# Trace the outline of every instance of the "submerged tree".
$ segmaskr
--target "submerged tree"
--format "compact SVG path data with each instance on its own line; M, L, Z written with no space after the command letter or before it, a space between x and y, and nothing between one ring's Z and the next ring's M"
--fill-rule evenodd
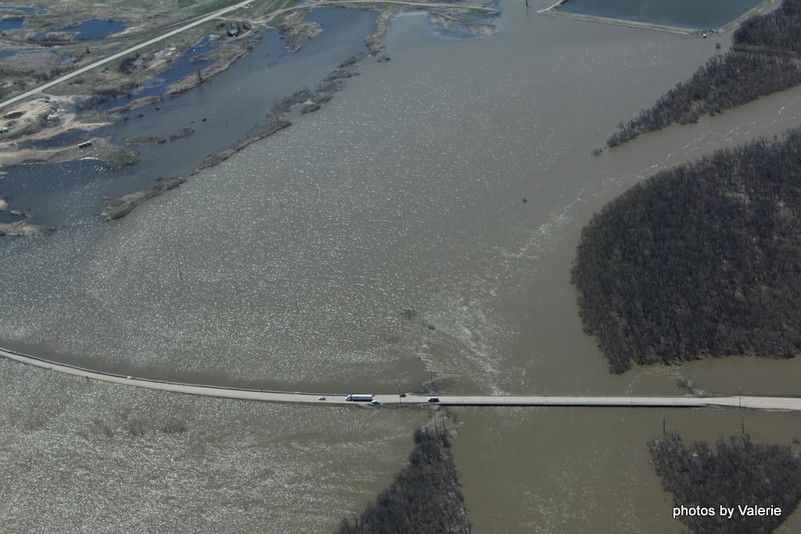
M747 434L735 434L712 445L699 441L690 445L683 443L678 433L669 433L664 437L648 443L654 466L665 489L673 494L675 507L714 509L714 514L683 514L678 517L695 532L704 533L724 532L749 534L771 532L789 516L801 500L801 462L789 447L753 443ZM781 515L743 516L739 506L779 507ZM735 510L730 518L720 514L721 505Z
M436 534L468 534L471 529L450 447L450 433L443 427L430 428L424 427L414 431L415 447L410 456L408 465L396 475L395 481L376 498L358 518L343 519L338 530L339 534L379 534L383 533Z
M734 34L732 48L727 53L710 58L688 81L680 83L657 100L652 108L641 111L639 115L627 123L619 123L617 132L611 136L607 142L608 146L614 147L631 140L644 133L660 130L672 124L696 123L702 115L714 115L757 99L761 96L780 91L801 84L801 66L798 61L801 54L801 0L784 0L780 8L768 14L756 15L746 20Z
M585 331L596 336L613 373L621 373L635 364L679 362L708 356L747 355L787 358L801 354L801 157L801 130L793 130L780 142L759 141L734 150L722 150L693 163L664 171L634 187L604 207L583 230L572 274Z

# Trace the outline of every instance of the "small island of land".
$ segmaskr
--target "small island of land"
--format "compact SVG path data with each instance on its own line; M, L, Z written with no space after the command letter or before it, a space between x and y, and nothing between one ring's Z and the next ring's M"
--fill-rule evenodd
M669 433L662 438L650 441L648 445L655 469L662 481L663 487L674 495L674 515L695 532L762 533L771 532L787 518L801 501L801 461L789 447L753 443L747 434L738 434L719 440L713 445L699 441L689 445L684 444L678 433ZM729 510L722 512L721 506Z
M705 357L737 355L790 358L801 353L801 159L801 130L795 129L776 142L758 141L737 149L719 151L694 163L661 172L612 201L584 227L572 273L585 332L595 335L613 373L623 373L634 364L675 363Z

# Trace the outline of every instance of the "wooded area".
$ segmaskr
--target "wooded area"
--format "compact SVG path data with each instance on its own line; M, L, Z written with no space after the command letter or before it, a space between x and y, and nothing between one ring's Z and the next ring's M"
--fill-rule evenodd
M734 34L732 47L726 54L713 56L687 81L678 84L659 99L651 109L641 111L639 115L627 123L618 124L618 131L608 139L607 146L614 147L631 140L644 133L659 130L675 123L682 124L696 122L703 115L714 115L757 99L762 96L801 84L801 66L798 61L801 57L801 0L784 0L778 9L770 13L754 16L746 20Z
M664 488L673 494L675 506L693 507L697 506L714 508L715 516L683 515L679 518L696 533L709 533L753 534L771 532L788 517L801 500L801 462L788 446L754 444L747 434L735 434L712 445L699 441L685 446L678 433L669 433L662 438L650 441L648 445L656 472L660 476ZM738 505L772 506L781 508L781 516L742 516ZM731 518L723 517L719 514L721 505L735 509Z
M446 428L440 427L434 429L426 427L415 430L414 435L415 448L410 456L408 465L396 475L395 481L370 504L359 518L343 519L338 530L339 534L380 534L384 533L435 534L468 534L471 528L451 451L450 435Z
M801 353L801 156L801 130L795 129L776 142L761 140L737 149L720 151L693 163L664 171L637 185L604 207L584 228L572 272L585 331L596 336L613 372L622 374L634 363L671 363L711 356L744 355L789 358Z

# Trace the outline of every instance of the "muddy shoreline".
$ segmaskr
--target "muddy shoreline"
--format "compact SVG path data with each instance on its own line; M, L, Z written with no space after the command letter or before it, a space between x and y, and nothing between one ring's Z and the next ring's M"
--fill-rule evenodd
M2 116L9 122L28 120L29 130L21 134L17 132L0 139L0 149L6 148L5 154L0 150L0 165L20 165L34 163L52 163L91 158L106 161L112 170L137 163L140 155L130 147L169 143L192 135L192 127L186 127L179 133L167 136L142 136L127 138L119 146L106 137L91 137L92 130L115 123L125 113L160 102L188 91L227 70L237 61L251 52L260 35L247 26L247 36L241 36L199 57L216 59L214 63L167 85L161 94L137 98L123 105L100 111L110 95L123 94L131 89L127 84L115 90L105 89L101 95L44 98L17 106ZM357 68L362 61L370 57L381 64L390 60L383 53L382 41L394 16L406 8L399 6L392 6L379 11L374 31L362 39L367 51L355 54L343 61L312 89L303 89L284 99L264 114L268 120L260 130L243 138L233 139L230 148L210 153L190 172L182 177L172 177L105 201L100 215L109 221L123 217L141 203L175 187L202 170L217 165L254 142L264 139L291 125L289 118L314 112L323 108L343 86L343 80L359 75ZM274 25L286 39L284 46L289 52L298 50L303 39L312 39L323 30L318 23L306 21L308 10L294 12ZM457 23L463 10L458 7L451 9L429 9L434 21L446 19ZM51 232L53 228L28 224L24 227L19 221L16 233L6 231L7 236ZM66 146L42 148L35 143L45 144L61 136L79 141ZM137 57L130 63L129 68L141 68L146 64ZM171 63L162 62L165 71Z

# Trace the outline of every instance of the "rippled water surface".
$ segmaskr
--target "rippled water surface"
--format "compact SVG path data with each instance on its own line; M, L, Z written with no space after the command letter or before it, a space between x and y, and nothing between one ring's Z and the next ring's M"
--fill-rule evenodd
M658 170L761 135L773 135L800 122L801 90L787 91L718 117L648 135L628 145L593 157L620 120L633 116L716 52L710 40L541 16L512 2L502 3L501 34L486 40L442 40L421 16L399 16L387 38L388 64L366 63L331 104L279 134L254 145L114 223L77 222L47 238L7 241L0 249L3 277L0 287L0 339L4 344L131 374L297 389L394 391L414 387L434 374L453 392L673 392L680 367L636 369L622 376L610 376L593 340L583 335L568 274L582 227L606 202ZM587 528L611 501L610 487L642 501L611 508L633 528L650 528L668 502L648 464L643 443L661 431L659 414L610 410L608 427L591 412L563 425L572 412L552 412L510 412L500 417L466 414L457 458L478 532L490 532L504 506L511 510L504 530L525 532L540 511L543 532ZM686 370L705 388L731 392L740 386L763 391L780 376L797 375L799 363L760 361L761 373L717 359ZM785 440L794 419L765 422L764 436ZM546 478L527 489L521 480L506 485L510 470L535 478L549 468ZM725 417L711 434L737 431L737 417ZM681 424L696 436L705 423L688 419ZM636 458L631 473L619 473L629 465L619 448ZM564 514L585 506L575 521ZM612 529L620 525L609 515L603 523ZM561 480L554 469L561 464L568 470ZM281 419L275 425L286 430L292 423ZM548 498L548 480L557 486Z
M457 388L478 391L630 391L642 387L672 391L675 371L652 368L611 377L592 340L582 334L568 275L581 225L607 201L657 169L748 138L792 125L800 107L794 92L763 100L739 113L654 135L599 157L592 156L621 117L628 117L692 71L714 51L712 43L697 39L540 16L510 4L501 20L505 33L489 40L440 40L421 17L399 17L387 39L389 64L368 63L331 105L280 134L252 146L115 223L74 225L49 238L14 241L0 251L7 269L0 338L42 352L57 352L71 359L142 374L281 387L347 389L367 384L379 391L413 386L433 371Z
M403 466L413 445L411 430L428 419L423 412L307 407L172 395L81 380L4 361L0 363L0 381L3 385L0 407L0 496L3 500L2 529L5 533L63 532L333 532L342 517L358 512L392 480L392 474Z

